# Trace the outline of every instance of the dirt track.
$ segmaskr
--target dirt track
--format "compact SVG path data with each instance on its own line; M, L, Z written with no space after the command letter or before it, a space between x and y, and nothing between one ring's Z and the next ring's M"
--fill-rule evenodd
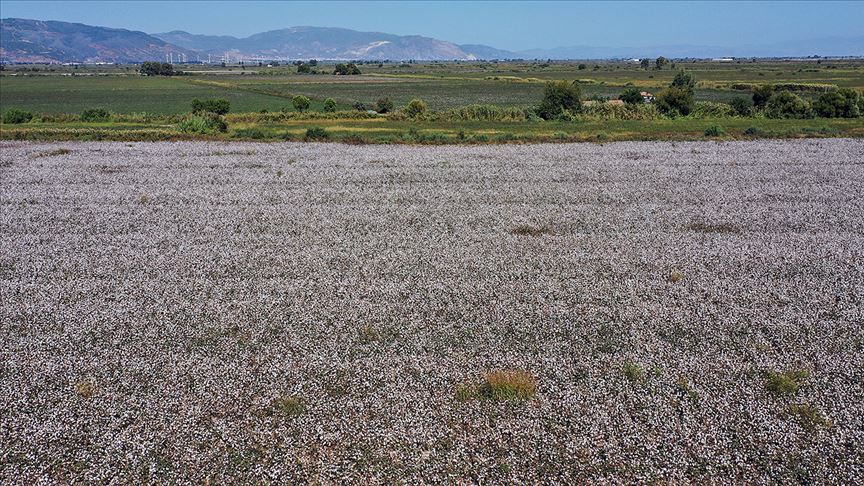
M825 140L755 142L639 143L462 147L347 146L334 144L112 143L0 144L0 482L204 482L430 482L671 481L862 483L864 474L864 140ZM523 403L456 398L457 385L478 383L487 370L524 369L537 377L537 395ZM768 372L806 370L800 389L784 395L767 390ZM301 405L286 411L277 399L295 396Z

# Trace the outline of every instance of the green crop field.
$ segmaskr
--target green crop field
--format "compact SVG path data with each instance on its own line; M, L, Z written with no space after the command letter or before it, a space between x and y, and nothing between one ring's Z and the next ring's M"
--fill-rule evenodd
M332 76L332 65L316 65L313 74L297 74L295 66L176 66L187 74L174 77L147 77L135 75L136 66L7 66L0 74L0 112L16 109L34 113L34 118L27 125L0 124L0 138L124 139L190 138L189 132L176 129L183 115L190 112L192 98L225 98L231 103L227 132L210 136L261 139L302 138L309 127L318 126L326 129L331 138L370 142L425 142L659 139L697 139L718 128L727 137L757 136L863 136L861 118L847 120L831 119L779 120L759 116L737 117L710 111L714 105L704 104L709 111L675 120L655 114L628 120L629 114L581 114L571 121L537 122L526 115L541 102L546 82L553 80L578 81L584 99L615 99L628 87L659 93L671 83L677 72L683 69L695 78L694 100L727 103L738 97L750 98L757 85L785 84L804 99L814 101L823 90L847 87L864 91L864 60L842 60L707 62L678 62L663 69L642 69L637 63L626 61L544 62L377 63L361 64L362 76ZM455 118L447 112L470 104L521 110L522 115L515 120L483 121ZM356 117L355 103L371 107L384 96L394 102L397 115ZM258 113L293 112L292 97L303 94L311 99L310 113L279 118ZM398 113L414 98L427 102L430 116L408 120ZM111 120L88 123L77 119L79 114L89 108L102 108L114 114ZM322 113L325 98L335 99L337 114Z

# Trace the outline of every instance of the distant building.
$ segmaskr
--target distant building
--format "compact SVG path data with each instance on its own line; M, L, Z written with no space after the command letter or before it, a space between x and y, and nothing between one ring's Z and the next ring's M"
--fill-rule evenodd
M655 98L653 94L649 92L643 91L639 93L642 97L644 102L647 103L653 103Z

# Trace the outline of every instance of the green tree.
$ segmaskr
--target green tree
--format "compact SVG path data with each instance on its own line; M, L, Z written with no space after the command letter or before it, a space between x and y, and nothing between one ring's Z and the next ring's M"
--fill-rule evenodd
M174 71L173 66L168 63L164 63L149 61L143 62L139 71L140 74L150 76L172 76L179 73Z
M640 60L640 64L643 69L648 69L650 66L650 60L646 58Z
M296 110L300 112L304 112L309 109L311 103L309 98L303 95L297 95L292 98L292 102L293 106Z
M752 104L750 100L742 96L738 96L731 100L730 104L735 111L739 116L745 117L750 115L752 111Z
M808 101L789 91L781 91L772 95L768 101L765 109L766 115L770 118L812 118L813 114L812 109Z
M689 115L693 108L694 104L694 100L693 91L689 89L684 89L676 86L672 86L660 92L655 99L655 104L662 113L672 116L684 115L683 116Z
M428 108L426 102L420 99L412 99L406 107L405 110L406 115L412 118L415 118L424 114L425 114Z
M3 123L10 124L17 124L26 123L33 119L33 114L29 112L16 109L11 109L6 111L3 115L2 119Z
M311 74L311 64L300 62L297 66L297 73L300 74Z
M551 81L546 83L543 98L537 110L537 114L542 118L546 120L557 119L565 115L565 111L571 114L581 111L581 90L579 86L576 82L558 81Z
M340 63L335 66L333 74L338 75L357 75L361 74L359 68L353 63L344 64Z
M771 85L760 85L755 89L753 93L752 98L754 109L761 109L765 107L768 101L774 93L774 87Z
M326 112L331 112L331 113L336 111L336 106L337 106L336 102L333 98L329 98L329 97L324 100L323 105L323 111Z
M384 97L377 100L376 105L376 111L382 114L387 113L392 111L394 107L394 103L387 97Z
M625 90L620 94L618 99L623 101L629 105L636 105L644 103L644 100L641 94L639 89L634 87L635 88L629 88Z
M853 89L847 88L842 88L837 90L832 91L821 94L817 101L813 105L814 110L818 116L829 118L856 118L862 115L859 107L861 95Z
M206 112L215 113L221 115L227 114L230 110L230 104L229 100L222 98L215 98L203 100L199 100L198 98L194 98L191 103L192 112L198 113L201 112Z
M668 61L665 57L661 56L655 60L655 65L656 69L661 70L667 63L668 65Z
M689 90L691 91L695 89L696 83L695 79L692 75L681 70L676 75L671 84L671 87L674 87Z
M587 65L583 63L580 63L577 68L579 69L577 70L583 70L587 69Z

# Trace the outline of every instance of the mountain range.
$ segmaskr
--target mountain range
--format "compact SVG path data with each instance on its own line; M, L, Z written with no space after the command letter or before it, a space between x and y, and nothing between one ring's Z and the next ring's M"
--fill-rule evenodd
M181 31L148 34L143 32L65 22L10 18L0 20L0 62L111 62L122 63L185 57L189 61L210 57L215 61L225 56L234 59L395 60L464 60L487 59L590 59L655 57L661 55L671 58L746 57L845 56L864 56L864 36L848 38L828 38L738 47L683 45L622 47L574 46L513 52L476 44L460 44L418 35L403 36L378 32L361 32L348 29L325 27L294 27L255 34L244 38L229 36L200 35Z

